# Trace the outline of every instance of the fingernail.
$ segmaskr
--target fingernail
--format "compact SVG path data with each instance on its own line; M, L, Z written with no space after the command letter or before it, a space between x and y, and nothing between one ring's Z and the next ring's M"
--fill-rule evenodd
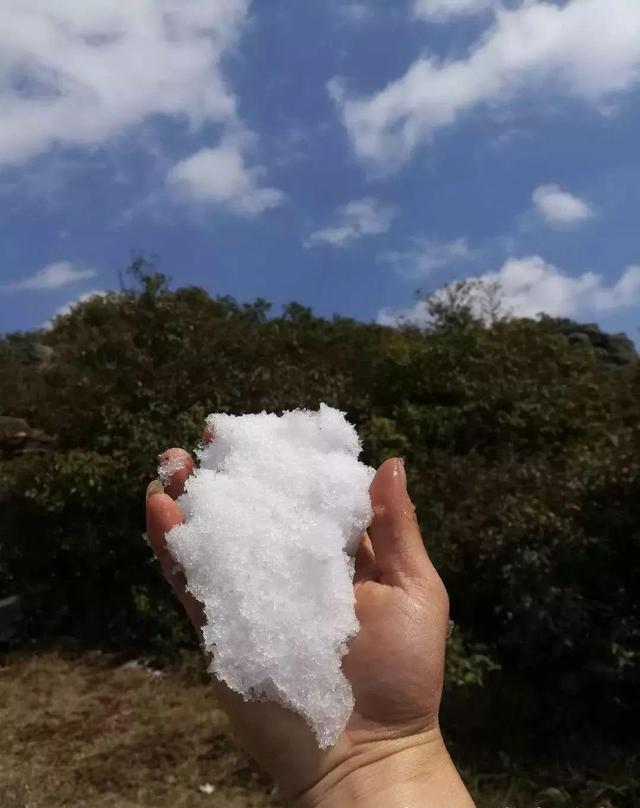
M157 479L150 482L146 490L146 498L147 502L153 495L164 493L164 489L162 483Z
M406 474L405 463L404 458L398 458L397 466L398 472L404 488L406 491L407 485L407 479Z

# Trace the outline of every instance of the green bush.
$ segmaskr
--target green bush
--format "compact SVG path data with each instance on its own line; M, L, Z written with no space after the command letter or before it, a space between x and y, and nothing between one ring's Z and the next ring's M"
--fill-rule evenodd
M154 474L157 452L171 445L195 446L206 414L214 410L241 412L317 406L321 400L345 410L363 435L365 460L375 465L390 455L403 454L427 545L449 588L453 617L465 641L452 639L449 673L452 683L520 694L534 715L549 704L559 725L582 718L607 723L637 707L640 672L640 610L636 593L640 572L640 377L637 364L614 365L581 344L572 345L556 321L497 320L485 327L456 299L434 307L431 328L395 330L342 318L324 319L294 303L273 317L265 300L246 305L193 288L169 290L164 277L135 265L136 288L82 303L43 332L0 339L0 401L2 414L22 417L56 438L51 452L13 457L0 464L3 518L0 527L0 586L3 593L22 593L30 637L70 635L83 643L106 646L141 645L171 650L189 642L189 632L142 539L144 487ZM52 350L35 362L32 347L41 343Z

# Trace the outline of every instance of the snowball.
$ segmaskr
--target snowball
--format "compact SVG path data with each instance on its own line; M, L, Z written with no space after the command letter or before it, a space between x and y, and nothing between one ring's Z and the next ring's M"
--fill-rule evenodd
M280 416L264 413L239 416L212 413L207 420L215 440L198 451L200 465L186 483L185 493L178 499L185 521L166 534L169 551L185 572L189 591L203 604L206 621L203 631L204 648L213 655L210 670L246 699L265 698L278 701L306 717L323 749L335 743L353 710L353 692L340 667L348 640L358 630L352 581L358 538L371 521L372 511L368 490L374 471L357 460L361 447L357 433L341 412L322 404L317 413L295 409Z

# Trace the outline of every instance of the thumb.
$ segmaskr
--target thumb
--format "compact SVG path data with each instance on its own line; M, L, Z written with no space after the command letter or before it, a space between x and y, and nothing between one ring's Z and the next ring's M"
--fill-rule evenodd
M368 531L375 556L376 564L382 583L401 584L408 578L423 577L428 568L428 559L415 514L415 509L408 495L403 461L397 458L392 458L384 462L377 471L370 487L370 493L374 515Z

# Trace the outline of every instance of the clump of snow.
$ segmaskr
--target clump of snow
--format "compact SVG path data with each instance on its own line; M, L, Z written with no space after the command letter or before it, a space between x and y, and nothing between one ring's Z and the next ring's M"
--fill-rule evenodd
M322 404L317 413L295 409L280 416L264 413L239 416L215 413L206 419L216 438L198 451L200 465L187 482L184 495L178 500L186 521L167 533L168 548L185 573L189 590L203 604L206 621L203 631L204 648L213 655L210 671L246 698L275 699L307 718L322 748L334 744L353 710L353 694L340 666L349 638L357 632L352 581L354 555L360 535L373 517L368 490L374 471L357 460L362 447L357 434L341 412Z
M165 486L173 474L179 470L184 469L184 460L179 456L175 456L165 460L158 466L157 473L159 479Z

